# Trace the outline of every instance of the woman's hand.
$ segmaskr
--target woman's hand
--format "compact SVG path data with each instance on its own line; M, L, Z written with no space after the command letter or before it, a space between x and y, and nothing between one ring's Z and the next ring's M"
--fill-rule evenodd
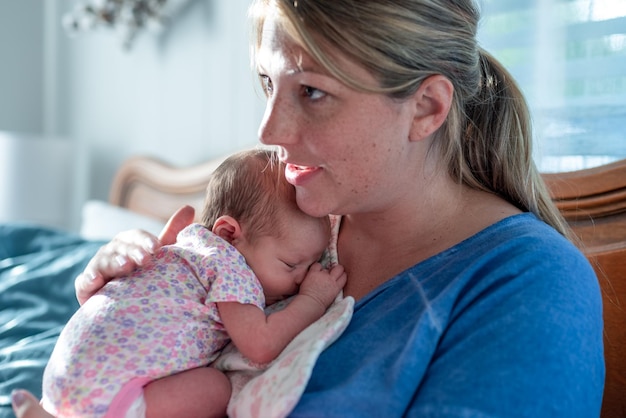
M53 416L45 411L41 406L36 398L30 393L24 390L14 390L11 395L13 410L17 418L49 418Z
M193 222L195 211L192 206L184 206L171 217L158 238L147 232L140 230L133 230L120 233L111 241L99 249L87 265L85 269L75 280L75 289L78 302L82 304L112 279L130 273L139 266L144 265L161 246L175 243L177 234L185 227Z

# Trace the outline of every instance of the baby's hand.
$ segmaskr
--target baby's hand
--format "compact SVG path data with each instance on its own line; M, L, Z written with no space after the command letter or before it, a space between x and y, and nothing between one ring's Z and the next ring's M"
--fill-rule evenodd
M308 272L300 286L299 294L308 296L320 303L324 310L330 306L344 286L347 280L347 276L342 265L335 265L331 270L324 269L319 263L315 263L310 267Z

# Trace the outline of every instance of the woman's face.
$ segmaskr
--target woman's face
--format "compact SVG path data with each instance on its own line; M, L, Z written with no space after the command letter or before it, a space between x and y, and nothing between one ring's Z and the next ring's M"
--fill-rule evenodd
M286 164L286 179L296 187L298 205L305 212L311 215L370 213L381 211L396 203L406 194L408 182L415 181L419 168L415 145L408 139L415 108L411 101L394 100L384 95L359 92L346 86L330 75L296 44L287 37L270 14L264 25L261 45L257 55L258 72L267 96L266 110L259 131L261 143L280 146L280 157ZM360 81L376 85L376 80L364 69L352 63L344 62L345 67Z

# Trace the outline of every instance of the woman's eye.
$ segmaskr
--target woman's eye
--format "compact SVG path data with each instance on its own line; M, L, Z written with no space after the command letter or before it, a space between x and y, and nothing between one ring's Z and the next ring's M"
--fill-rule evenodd
M272 94L273 90L273 85L271 79L266 75L259 75L259 77L262 87L263 90L266 95L269 96Z
M325 93L323 91L313 87L309 86L303 86L303 95L313 100L316 100L321 98L324 97Z

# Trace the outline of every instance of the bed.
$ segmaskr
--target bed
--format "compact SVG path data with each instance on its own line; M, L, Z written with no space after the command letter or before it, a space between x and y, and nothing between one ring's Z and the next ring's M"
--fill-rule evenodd
M9 395L12 388L26 388L39 396L42 371L58 335L64 324L78 306L74 298L73 281L97 249L118 231L138 227L157 233L170 215L183 204L193 205L199 215L207 178L220 162L221 158L191 167L179 168L149 157L139 156L128 160L120 167L113 181L108 202L91 201L85 204L80 233L74 234L30 224L0 224L0 418L12 417ZM626 159L601 167L569 173L546 174L545 179L557 205L581 240L582 248L596 269L603 290L605 322L605 347L607 367L607 379L602 417L626 417L626 369L623 360L626 356L626 237Z
M157 234L174 210L184 204L191 204L199 211L203 198L207 177L220 162L220 158L192 167L181 169L170 166L161 161L147 157L136 157L125 161L117 172L111 187L109 201L88 201L83 207L80 231L74 234L36 224L24 223L0 224L0 418L14 417L10 405L10 393L13 388L24 387L39 396L42 373L55 342L64 324L78 307L74 296L73 281L100 246L121 230L138 227Z

